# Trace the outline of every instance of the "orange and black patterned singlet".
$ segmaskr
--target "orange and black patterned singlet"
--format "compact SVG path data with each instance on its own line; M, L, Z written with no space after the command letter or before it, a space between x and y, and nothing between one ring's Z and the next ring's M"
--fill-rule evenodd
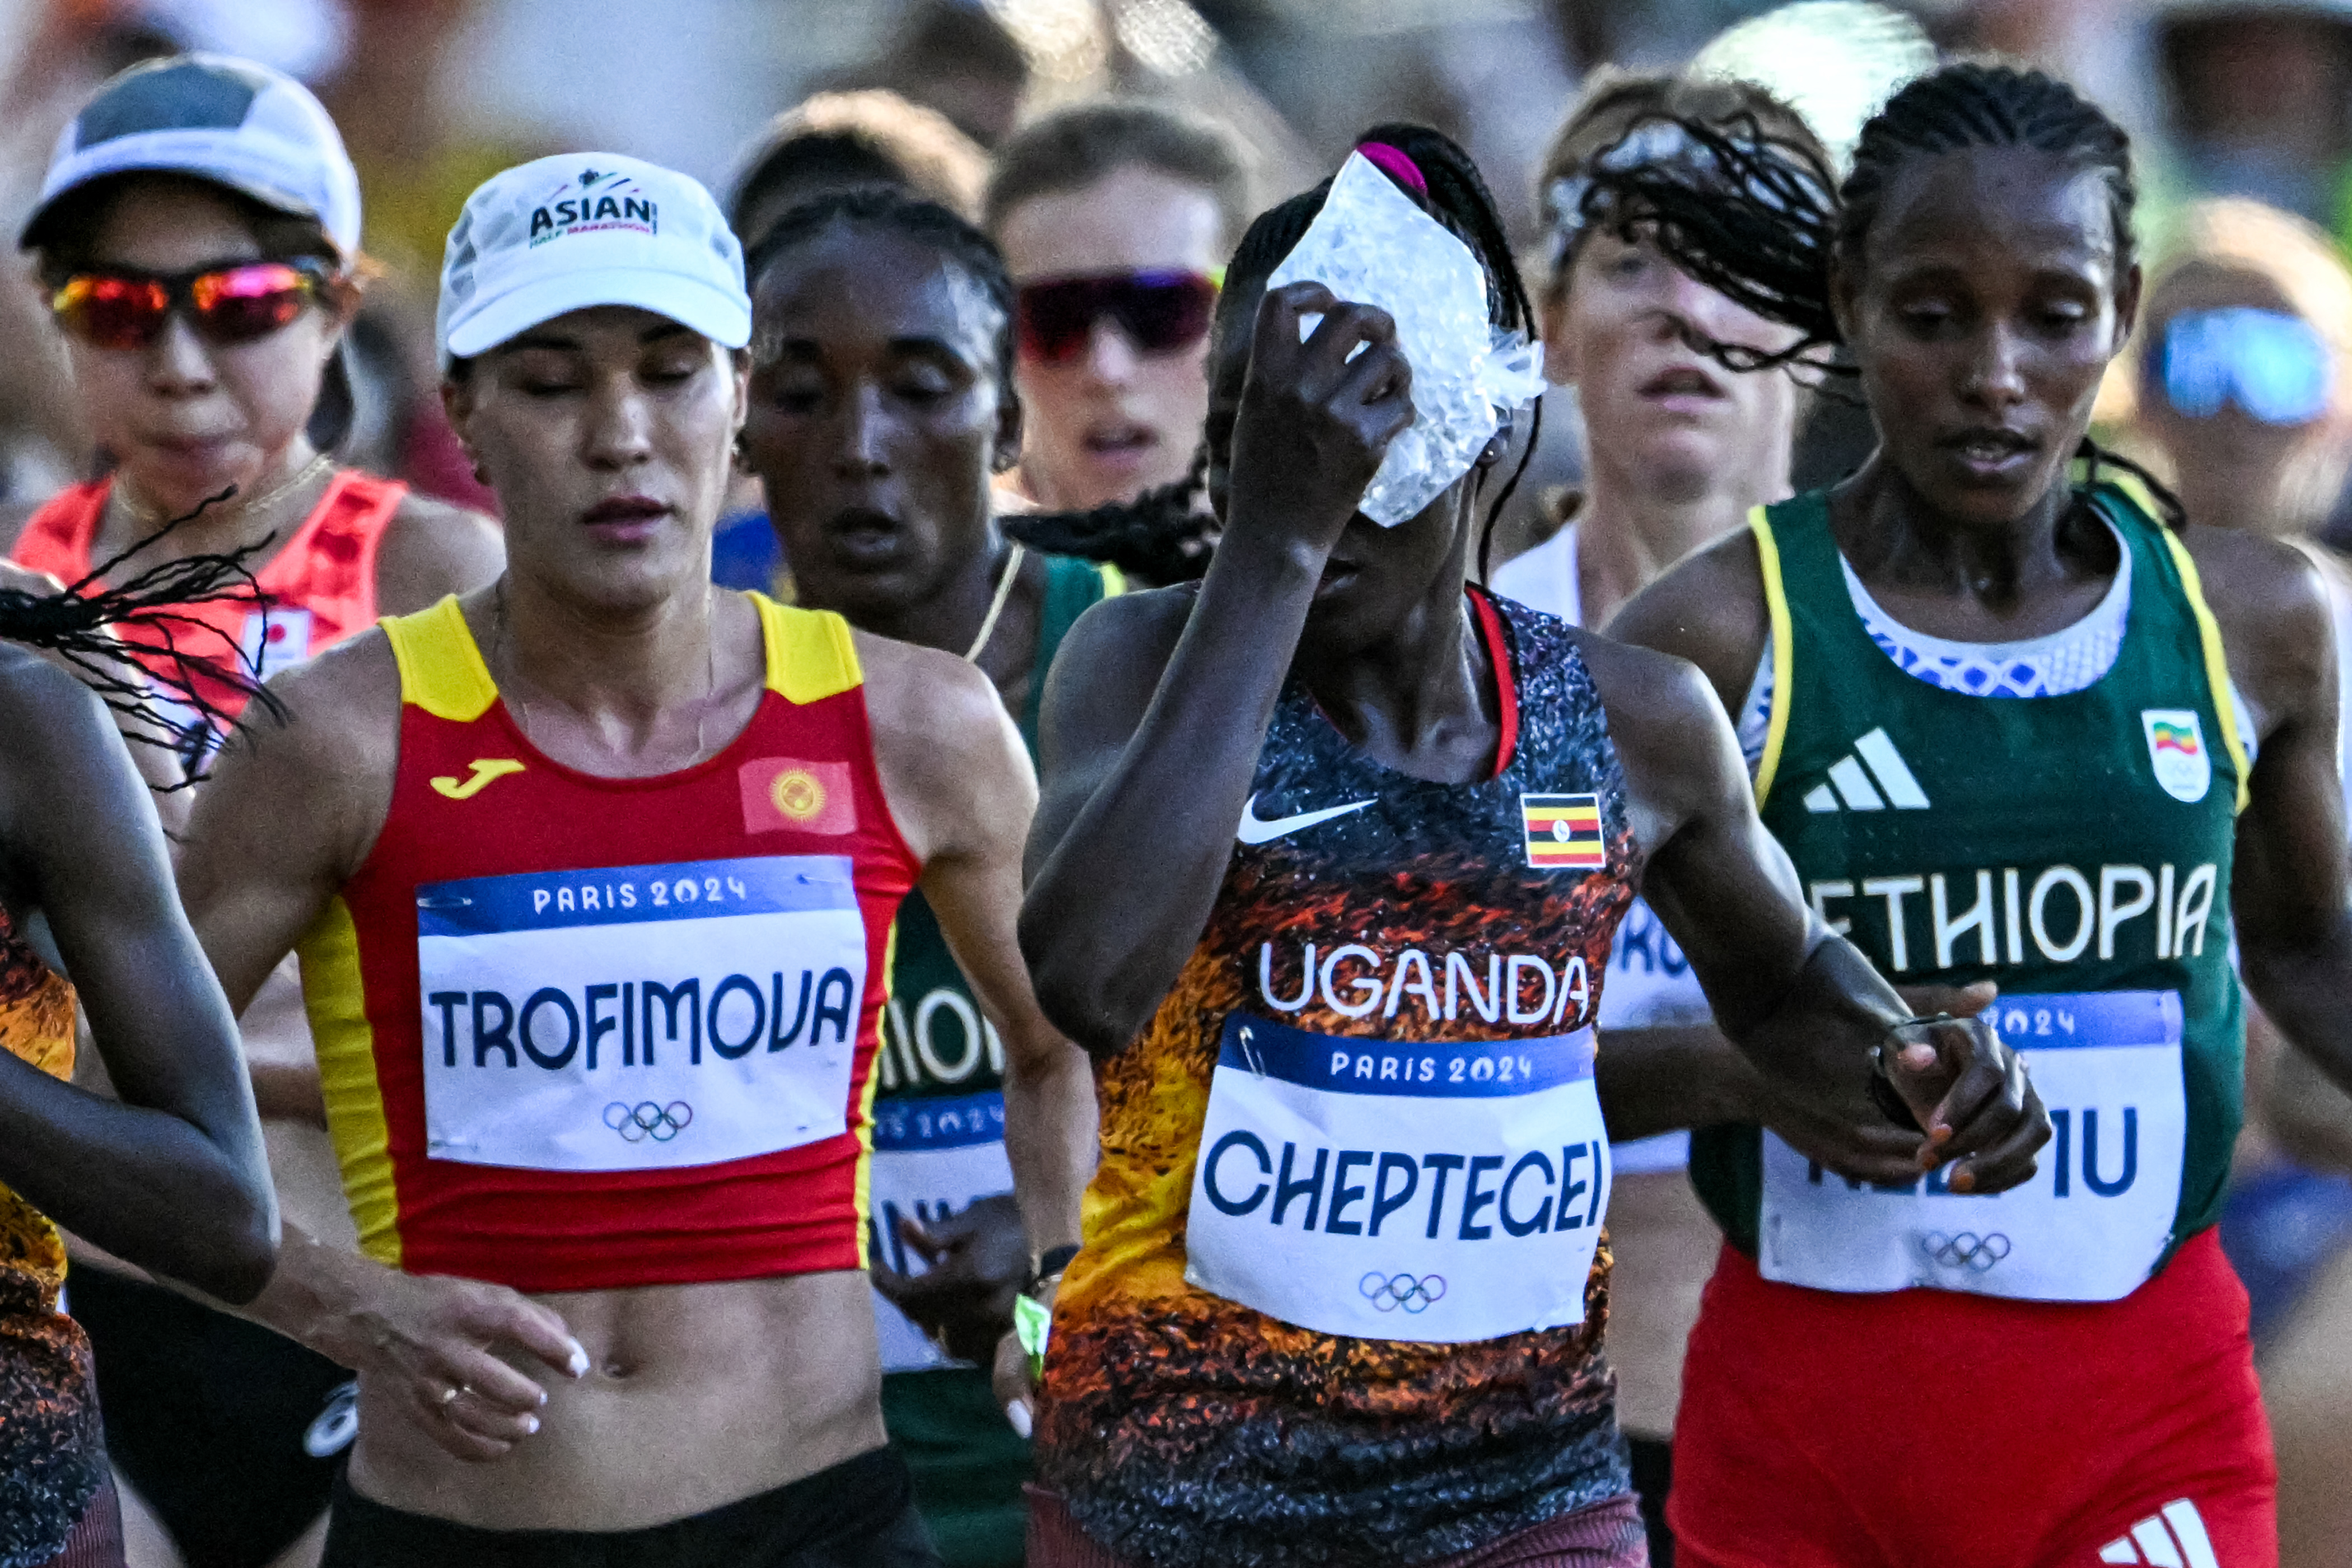
M0 1568L29 1568L58 1554L100 1487L106 1461L89 1344L79 1326L58 1310L67 1258L55 1226L15 1193L0 1186ZM53 1077L69 1077L74 1060L75 996L71 984L39 960L0 910L0 1046Z
M1387 770L1346 741L1294 681L1272 716L1234 855L1202 938L1144 1033L1097 1068L1102 1159L1085 1200L1084 1243L1057 1299L1036 1436L1041 1475L1087 1537L1120 1558L1154 1568L1444 1561L1629 1490L1601 1341L1610 1258L1601 1235L1610 1170L1591 1079L1593 1018L1616 925L1632 900L1642 863L1604 712L1569 627L1517 604L1472 595L1496 674L1503 736L1496 774L1470 785L1440 784Z

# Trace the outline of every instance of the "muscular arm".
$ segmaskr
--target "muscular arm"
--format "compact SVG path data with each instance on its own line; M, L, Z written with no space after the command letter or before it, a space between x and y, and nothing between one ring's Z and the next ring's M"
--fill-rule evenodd
M1037 798L1034 778L1020 738L984 675L963 660L858 633L859 657L866 670L877 762L893 814L924 864L920 888L983 1012L1005 1043L1005 1137L1023 1223L1033 1254L1078 1241L1078 1199L1093 1165L1096 1108L1087 1058L1045 1017L1031 986L1014 932L1021 902L1021 854Z
M1762 824L1718 691L1744 692L1761 648L1760 593L1751 619L1736 590L1742 566L1754 584L1754 544L1736 538L1674 573L1628 607L1615 629L1696 655L1715 669L1589 638L1585 646L1625 768L1637 828L1651 852L1643 891L1690 958L1720 1027L1755 1071L1749 1073L1681 1030L1645 1040L1642 1032L1611 1037L1623 1067L1600 1087L1636 1098L1622 1120L1645 1130L1717 1121L1745 1099L1753 1120L1798 1134L1835 1130L1843 1147L1839 1167L1892 1181L1925 1164L1959 1157L1952 1180L1961 1190L1997 1191L2027 1178L2049 1126L2015 1057L1980 1031L1948 1029L1937 1050L1916 1046L1896 1057L1893 1080L1927 1135L1895 1124L1869 1096L1873 1052L1912 1011L1856 951L1822 928L1806 908L1793 867ZM1688 1074L1677 1089L1670 1067Z
M125 1258L231 1300L249 1299L269 1277L278 1225L274 1198L231 1014L176 901L158 818L101 703L72 677L24 651L0 652L0 731L12 738L0 778L0 843L5 846L7 881L45 915L119 1099L105 1099L51 1078L12 1055L0 1053L0 1178L56 1220Z
M1264 738L1328 555L1393 437L1411 421L1410 376L1385 312L1339 301L1320 285L1298 284L1268 292L1260 306L1238 410L1223 540L1197 595L1175 592L1121 596L1095 606L1071 632L1045 695L1046 789L1030 846L1032 878L1020 939L1047 1014L1092 1053L1115 1051L1134 1037L1172 984L1203 929L1228 864ZM1311 312L1323 318L1302 344L1299 318Z
M365 858L390 808L400 701L397 670L383 634L370 631L272 681L289 713L283 727L257 720L226 751L197 798L180 866L180 887L197 935L233 1005L241 1010ZM407 1276L289 1226L276 1275L242 1313L362 1373L403 1378L418 1425L459 1458L492 1459L535 1428L544 1392L493 1351L509 1348L582 1376L589 1363L556 1314L500 1286ZM437 1391L462 1386L471 1391L455 1404L439 1404Z
M2337 670L2326 590L2315 567L2284 545L2194 528L2187 537L2222 634L2231 672L2253 710L2242 718L2261 736L2249 803L2237 824L2231 900L2243 981L2283 1036L2339 1086L2352 1089L2352 910L2347 910L2346 829L2338 770Z

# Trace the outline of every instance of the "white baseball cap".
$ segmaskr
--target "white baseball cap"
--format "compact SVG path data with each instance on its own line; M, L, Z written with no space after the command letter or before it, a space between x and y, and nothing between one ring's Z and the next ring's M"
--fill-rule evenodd
M229 187L278 210L315 218L347 261L359 255L362 208L358 178L333 121L315 96L290 77L254 61L196 52L139 64L113 77L59 134L37 205L19 234L21 248L43 245L61 198L93 181L118 174L145 172L181 174Z
M633 306L672 319L729 349L744 347L751 336L751 310L740 243L707 189L688 176L626 156L594 152L547 157L501 172L471 194L447 239L436 318L436 338L442 368L485 352L527 330L572 310L604 305Z

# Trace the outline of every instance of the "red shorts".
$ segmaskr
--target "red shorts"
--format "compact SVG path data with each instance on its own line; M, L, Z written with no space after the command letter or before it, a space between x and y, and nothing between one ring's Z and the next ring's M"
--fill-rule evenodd
M2166 1568L2276 1568L2275 1467L2252 1360L2246 1295L2210 1228L2185 1245L2162 1272L2119 1302L2091 1304L2023 1302L1923 1289L1869 1295L1828 1292L1765 1281L1751 1258L1726 1246L1689 1343L1675 1433L1669 1517L1683 1563L1695 1568L2087 1568L2126 1563Z

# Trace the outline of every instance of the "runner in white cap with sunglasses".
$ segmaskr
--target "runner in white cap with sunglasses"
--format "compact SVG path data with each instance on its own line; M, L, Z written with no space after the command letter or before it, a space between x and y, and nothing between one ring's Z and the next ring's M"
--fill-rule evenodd
M298 942L359 1252L289 1232L284 1263L255 1315L359 1370L359 1437L331 1522L324 1561L349 1568L433 1563L936 1564L898 1459L885 1447L866 1258L867 1110L892 916L919 884L1021 1077L1062 1047L1032 1000L1012 931L1034 784L1021 742L985 676L953 657L853 632L841 618L711 586L710 540L746 408L751 318L739 246L699 184L631 158L586 153L509 169L475 192L449 238L438 323L447 408L505 509L510 564L492 587L392 621L275 683L292 721L229 752L197 804L182 879L194 920L232 998L242 998ZM1038 1145L1019 1123L1007 1128L1016 1171Z
M354 411L341 340L360 305L362 216L358 183L333 122L307 89L268 68L220 55L186 55L132 67L104 85L60 135L36 207L21 233L69 363L74 412L112 461L110 471L0 523L16 563L64 583L112 586L163 562L246 551L260 593L185 606L177 640L214 661L276 671L373 624L488 581L502 558L494 524L334 459ZM204 1308L87 1252L77 1259L72 1299L96 1348L109 1449L134 1517L143 1510L187 1560L221 1568L262 1568L318 1525L351 1431L349 1373L274 1334ZM281 1205L292 1221L335 1236L347 1224L316 1094L310 1044L290 966L242 1018ZM185 700L158 695L164 745L131 748L153 783L173 784L209 752L244 702L244 689L200 673ZM120 634L135 647L158 640L158 628L134 622ZM185 814L185 794L159 795L169 825ZM200 517L157 539L165 523L226 494ZM147 661L169 676L176 661L150 647Z

